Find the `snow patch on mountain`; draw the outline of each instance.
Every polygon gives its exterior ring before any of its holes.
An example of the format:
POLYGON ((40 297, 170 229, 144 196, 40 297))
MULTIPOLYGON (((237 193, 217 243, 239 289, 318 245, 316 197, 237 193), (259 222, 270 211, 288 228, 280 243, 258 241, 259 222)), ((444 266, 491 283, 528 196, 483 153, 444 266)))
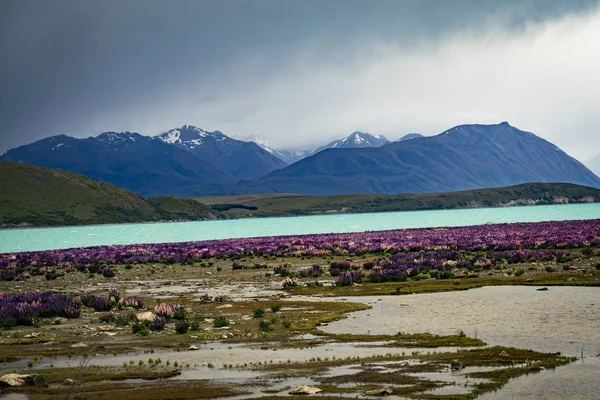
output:
POLYGON ((180 141, 180 131, 176 129, 174 129, 158 137, 166 143, 172 144, 176 143, 180 141))
POLYGON ((324 146, 318 148, 312 151, 310 155, 315 154, 326 149, 349 148, 379 147, 390 142, 382 135, 375 135, 363 132, 355 131, 347 137, 333 141, 324 146))

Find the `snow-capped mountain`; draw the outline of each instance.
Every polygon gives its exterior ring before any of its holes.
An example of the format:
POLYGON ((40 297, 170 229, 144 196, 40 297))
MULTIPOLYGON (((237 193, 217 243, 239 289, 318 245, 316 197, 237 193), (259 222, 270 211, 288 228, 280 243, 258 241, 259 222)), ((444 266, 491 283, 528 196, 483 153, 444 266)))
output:
POLYGON ((214 164, 226 172, 240 179, 249 180, 256 179, 274 170, 287 166, 287 164, 271 152, 261 147, 255 143, 234 139, 218 131, 210 132, 191 125, 185 125, 179 128, 173 129, 157 136, 158 139, 183 149, 204 160, 214 164))
POLYGON ((107 148, 111 150, 118 151, 122 151, 142 142, 144 143, 153 139, 135 132, 105 132, 95 137, 91 137, 88 139, 94 139, 103 144, 107 148))
POLYGON ((327 149, 346 148, 358 148, 379 147, 388 143, 389 143, 388 139, 381 135, 374 135, 357 131, 344 138, 333 141, 324 146, 316 149, 311 155, 327 149))
POLYGON ((198 156, 202 156, 207 157, 213 161, 232 151, 234 151, 241 146, 244 142, 231 138, 219 131, 210 132, 200 128, 190 125, 185 125, 180 128, 172 129, 156 137, 166 143, 171 144, 189 151, 198 156))
POLYGON ((253 137, 249 139, 258 145, 268 152, 282 160, 288 164, 292 164, 307 157, 311 156, 323 150, 331 148, 355 148, 378 147, 390 142, 383 135, 374 135, 357 131, 344 138, 333 141, 324 146, 311 149, 277 149, 270 147, 266 141, 259 137, 253 137))

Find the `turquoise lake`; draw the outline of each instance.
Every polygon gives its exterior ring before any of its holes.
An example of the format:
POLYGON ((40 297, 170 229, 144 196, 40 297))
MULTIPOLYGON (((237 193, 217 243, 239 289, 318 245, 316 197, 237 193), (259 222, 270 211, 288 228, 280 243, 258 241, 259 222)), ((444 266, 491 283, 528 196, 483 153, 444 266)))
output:
POLYGON ((104 225, 46 228, 0 229, 0 253, 80 247, 102 245, 173 242, 264 236, 373 231, 408 228, 448 226, 465 226, 489 223, 532 222, 560 220, 600 219, 600 203, 583 204, 448 210, 355 214, 343 214, 297 217, 273 218, 255 218, 232 220, 104 225))

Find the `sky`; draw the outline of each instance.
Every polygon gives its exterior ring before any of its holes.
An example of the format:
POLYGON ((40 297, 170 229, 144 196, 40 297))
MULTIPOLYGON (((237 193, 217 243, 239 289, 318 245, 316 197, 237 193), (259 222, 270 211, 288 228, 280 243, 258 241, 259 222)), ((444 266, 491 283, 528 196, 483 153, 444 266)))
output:
POLYGON ((392 141, 412 131, 431 136, 459 124, 508 122, 515 127, 532 132, 552 142, 583 162, 600 152, 600 3, 596 0, 250 0, 53 0, 4 0, 0 2, 0 152, 56 134, 85 137, 107 131, 135 131, 152 136, 187 123, 242 139, 259 135, 275 148, 306 148, 327 143, 357 130, 384 135, 392 141))

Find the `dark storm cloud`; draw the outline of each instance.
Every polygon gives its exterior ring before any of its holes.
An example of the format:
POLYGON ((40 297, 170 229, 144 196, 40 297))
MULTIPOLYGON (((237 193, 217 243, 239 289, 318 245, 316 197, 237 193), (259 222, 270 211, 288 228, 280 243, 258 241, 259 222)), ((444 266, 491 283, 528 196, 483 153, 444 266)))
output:
MULTIPOLYGON (((58 133, 86 136, 108 130, 136 130, 150 135, 187 122, 237 135, 260 134, 276 145, 305 144, 322 140, 323 135, 340 136, 350 126, 400 136, 408 126, 396 121, 392 112, 385 118, 369 113, 369 106, 381 108, 376 93, 368 94, 363 120, 347 114, 343 100, 323 91, 330 83, 333 94, 348 91, 344 97, 374 84, 367 68, 379 68, 383 73, 382 80, 393 84, 398 78, 394 71, 404 68, 398 53, 424 57, 418 64, 419 68, 441 61, 427 55, 442 52, 449 36, 460 42, 465 31, 467 41, 491 28, 501 36, 526 35, 530 27, 574 15, 585 15, 595 12, 597 1, 556 0, 504 1, 491 0, 337 1, 156 1, 6 0, 0 3, 0 151, 58 133)), ((437 129, 453 119, 439 117, 434 124, 417 124, 429 115, 424 107, 414 111, 423 114, 409 123, 417 130, 437 129)), ((481 117, 485 112, 462 112, 463 122, 486 122, 467 119, 481 117)), ((396 107, 399 99, 384 93, 379 98, 396 107)), ((471 43, 469 49, 485 51, 471 43)), ((464 110, 477 107, 465 103, 464 110)))

